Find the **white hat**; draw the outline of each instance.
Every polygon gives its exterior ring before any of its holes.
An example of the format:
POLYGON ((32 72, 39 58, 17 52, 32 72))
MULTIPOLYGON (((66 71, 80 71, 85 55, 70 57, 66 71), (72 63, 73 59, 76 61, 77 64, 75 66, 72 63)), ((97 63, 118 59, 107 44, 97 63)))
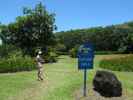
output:
POLYGON ((39 51, 38 54, 42 54, 42 51, 39 51))

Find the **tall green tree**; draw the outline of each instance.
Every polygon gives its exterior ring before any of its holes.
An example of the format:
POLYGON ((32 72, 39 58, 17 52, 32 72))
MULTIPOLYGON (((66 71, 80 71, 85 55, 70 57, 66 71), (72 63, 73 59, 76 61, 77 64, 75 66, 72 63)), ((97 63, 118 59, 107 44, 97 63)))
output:
POLYGON ((56 28, 55 21, 55 14, 51 13, 48 12, 43 4, 40 1, 33 9, 31 8, 25 7, 23 10, 23 14, 25 15, 17 17, 15 22, 8 25, 8 28, 9 30, 12 43, 18 46, 27 54, 34 55, 36 48, 40 48, 45 49, 47 45, 53 45, 55 42, 55 38, 53 32, 56 28))

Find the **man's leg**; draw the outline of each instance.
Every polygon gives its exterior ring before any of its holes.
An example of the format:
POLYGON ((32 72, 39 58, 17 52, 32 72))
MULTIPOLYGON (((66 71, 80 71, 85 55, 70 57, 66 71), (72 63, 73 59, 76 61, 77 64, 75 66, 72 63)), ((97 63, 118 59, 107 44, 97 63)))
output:
POLYGON ((38 75, 39 80, 43 80, 43 75, 42 68, 39 68, 38 75))
POLYGON ((40 77, 40 70, 38 68, 38 73, 37 74, 39 82, 41 80, 40 77))
POLYGON ((43 80, 43 68, 41 68, 40 71, 40 79, 43 80))

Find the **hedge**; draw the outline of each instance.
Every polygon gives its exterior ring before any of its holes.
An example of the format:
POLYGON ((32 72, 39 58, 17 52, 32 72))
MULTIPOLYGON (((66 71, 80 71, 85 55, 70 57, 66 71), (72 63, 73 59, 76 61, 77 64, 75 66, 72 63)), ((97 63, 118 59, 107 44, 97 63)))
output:
POLYGON ((35 62, 32 58, 25 56, 27 57, 17 57, 7 58, 9 59, 5 58, 1 59, 0 62, 0 73, 14 72, 23 71, 30 71, 36 68, 36 66, 35 62))

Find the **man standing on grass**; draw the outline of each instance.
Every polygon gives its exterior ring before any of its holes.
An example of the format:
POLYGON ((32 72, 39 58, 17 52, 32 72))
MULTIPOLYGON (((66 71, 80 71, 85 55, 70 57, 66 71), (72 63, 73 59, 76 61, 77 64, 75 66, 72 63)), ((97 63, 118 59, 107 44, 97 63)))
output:
POLYGON ((38 72, 37 74, 39 82, 41 80, 43 80, 43 69, 44 59, 41 57, 42 53, 43 52, 39 51, 36 57, 37 66, 38 72))

